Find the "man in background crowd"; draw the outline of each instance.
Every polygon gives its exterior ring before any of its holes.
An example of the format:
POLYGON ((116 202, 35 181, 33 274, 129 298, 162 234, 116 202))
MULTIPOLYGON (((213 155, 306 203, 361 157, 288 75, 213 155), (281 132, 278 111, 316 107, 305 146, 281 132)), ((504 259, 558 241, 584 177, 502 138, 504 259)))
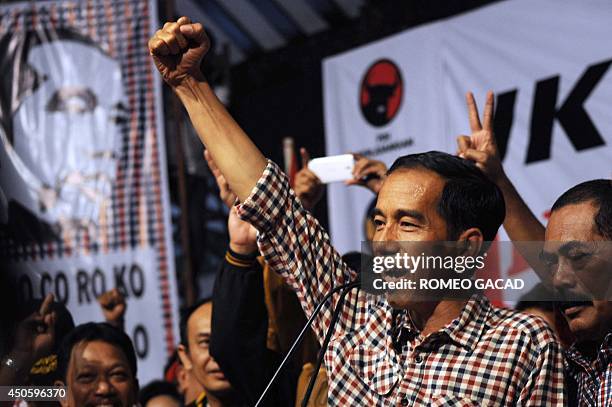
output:
POLYGON ((180 327, 180 343, 178 351, 183 367, 194 377, 204 390, 202 394, 191 404, 195 407, 208 406, 214 407, 243 406, 244 402, 232 386, 215 360, 210 354, 209 344, 210 345, 212 313, 212 300, 204 299, 188 309, 182 317, 180 327))
MULTIPOLYGON (((612 263, 612 180, 601 179, 583 182, 564 192, 553 205, 548 225, 544 228, 525 203, 503 169, 492 128, 484 128, 474 125, 471 136, 458 137, 459 155, 476 163, 503 192, 507 205, 506 219, 504 225, 509 236, 529 263, 545 282, 552 283, 560 296, 560 308, 575 339, 574 343, 565 353, 565 369, 571 405, 600 406, 612 406, 612 263), (538 245, 539 250, 534 250, 533 246, 522 242, 543 242, 544 246, 538 245)), ((472 95, 468 94, 468 104, 474 104, 472 95)), ((493 95, 489 94, 487 102, 492 104, 493 95)))
POLYGON ((119 407, 132 407, 138 400, 137 360, 130 338, 122 331, 106 323, 87 323, 78 326, 65 337, 58 353, 58 376, 57 385, 66 386, 67 398, 61 401, 63 407, 79 407, 91 405, 111 405, 119 407))
POLYGON ((604 406, 612 404, 612 181, 600 179, 578 184, 561 195, 553 205, 550 219, 546 229, 545 242, 542 258, 546 268, 552 274, 553 282, 562 299, 560 306, 577 341, 566 352, 566 369, 570 392, 581 404, 589 406, 604 406))

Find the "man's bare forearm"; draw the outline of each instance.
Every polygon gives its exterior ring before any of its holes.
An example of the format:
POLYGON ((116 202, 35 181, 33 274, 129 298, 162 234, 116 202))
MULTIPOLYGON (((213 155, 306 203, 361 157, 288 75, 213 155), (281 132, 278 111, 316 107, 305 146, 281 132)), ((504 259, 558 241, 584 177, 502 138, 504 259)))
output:
POLYGON ((504 222, 504 227, 512 241, 544 241, 545 227, 539 221, 520 196, 518 192, 508 178, 505 176, 497 183, 502 192, 505 200, 506 208, 506 216, 504 222))
POLYGON ((540 259, 540 254, 545 235, 545 228, 539 221, 523 200, 516 189, 508 178, 504 174, 496 183, 502 191, 505 200, 506 208, 506 216, 504 222, 504 227, 515 247, 525 260, 543 281, 547 282, 551 279, 540 259))
POLYGON ((247 198, 261 176, 267 164, 267 160, 227 111, 225 107, 218 99, 208 84, 205 80, 189 77, 174 89, 189 114, 192 123, 200 139, 209 151, 221 172, 225 177, 232 191, 243 201, 247 198))

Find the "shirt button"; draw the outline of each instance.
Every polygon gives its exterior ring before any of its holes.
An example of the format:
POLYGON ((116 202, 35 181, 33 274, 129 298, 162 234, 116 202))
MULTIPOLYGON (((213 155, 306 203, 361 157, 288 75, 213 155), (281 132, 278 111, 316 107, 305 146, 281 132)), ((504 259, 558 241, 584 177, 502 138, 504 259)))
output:
POLYGON ((409 400, 405 397, 403 398, 402 398, 400 402, 402 406, 407 406, 409 404, 409 400))
POLYGON ((420 364, 419 365, 423 362, 423 357, 422 359, 421 355, 417 355, 415 358, 415 360, 416 364, 420 364))

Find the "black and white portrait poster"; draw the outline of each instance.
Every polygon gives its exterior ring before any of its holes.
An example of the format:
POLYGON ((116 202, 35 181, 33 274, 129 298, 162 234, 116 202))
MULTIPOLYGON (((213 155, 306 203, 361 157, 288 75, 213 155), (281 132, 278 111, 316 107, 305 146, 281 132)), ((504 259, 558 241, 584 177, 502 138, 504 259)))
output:
POLYGON ((104 320, 95 298, 105 291, 117 287, 127 295, 126 331, 133 339, 138 356, 142 381, 157 376, 177 338, 177 311, 163 133, 161 125, 161 85, 149 59, 146 45, 152 28, 157 22, 155 1, 135 0, 93 0, 89 1, 49 1, 13 3, 0 8, 0 254, 15 274, 23 295, 37 298, 51 292, 72 311, 76 323, 104 320))

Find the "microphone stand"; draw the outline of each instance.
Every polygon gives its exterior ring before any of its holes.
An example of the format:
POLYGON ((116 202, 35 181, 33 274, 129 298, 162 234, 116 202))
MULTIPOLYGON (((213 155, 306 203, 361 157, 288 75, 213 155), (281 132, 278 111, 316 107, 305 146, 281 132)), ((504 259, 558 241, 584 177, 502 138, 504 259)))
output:
POLYGON ((323 306, 336 292, 343 291, 336 307, 318 359, 316 369, 313 373, 307 392, 304 399, 307 403, 320 367, 325 350, 329 342, 334 325, 337 320, 344 301, 345 295, 352 289, 360 285, 360 279, 338 286, 333 289, 317 304, 310 317, 300 332, 298 336, 283 359, 256 403, 254 407, 259 407, 280 373, 291 357, 304 339, 306 333, 323 306))
POLYGON ((346 289, 341 294, 335 309, 327 332, 323 343, 322 344, 315 368, 307 389, 302 401, 301 406, 306 407, 307 405, 314 387, 326 350, 331 338, 335 325, 336 324, 343 306, 345 298, 349 291, 360 284, 359 280, 346 285, 346 289))

